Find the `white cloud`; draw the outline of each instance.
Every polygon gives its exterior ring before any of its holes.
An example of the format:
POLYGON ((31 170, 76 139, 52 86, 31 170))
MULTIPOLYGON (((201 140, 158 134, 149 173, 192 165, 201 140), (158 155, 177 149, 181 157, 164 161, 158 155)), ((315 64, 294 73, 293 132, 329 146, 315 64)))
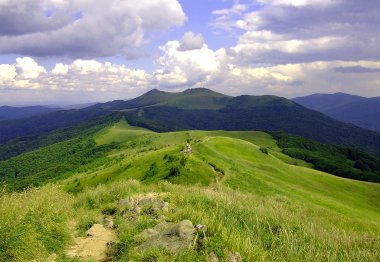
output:
MULTIPOLYGON (((18 58, 15 65, 0 64, 0 102, 13 101, 21 98, 25 99, 39 97, 39 99, 49 99, 46 103, 50 103, 55 99, 60 102, 64 99, 71 102, 106 101, 117 99, 127 99, 141 94, 153 88, 176 90, 192 87, 204 87, 211 88, 217 91, 233 95, 246 94, 272 94, 289 97, 293 97, 318 92, 336 92, 341 91, 364 95, 376 95, 379 82, 380 61, 363 60, 357 61, 320 61, 300 63, 292 63, 280 65, 250 65, 235 63, 235 56, 226 49, 212 50, 205 44, 199 49, 180 51, 181 41, 170 41, 161 48, 163 54, 157 61, 159 69, 153 72, 148 72, 144 70, 129 68, 122 64, 115 64, 108 62, 101 62, 94 60, 76 60, 69 64, 57 63, 51 72, 47 72, 31 58, 18 58), (18 91, 17 99, 8 93, 10 89, 18 91), (355 74, 347 73, 355 70, 355 74), (16 67, 19 73, 16 77, 16 67), (32 90, 34 95, 30 95, 32 90)), ((269 34, 261 33, 263 38, 274 38, 269 34)))
POLYGON ((183 36, 180 42, 181 45, 180 46, 179 50, 184 51, 196 49, 200 49, 205 43, 202 33, 201 35, 200 33, 195 35, 193 32, 186 32, 183 36))
POLYGON ((59 1, 47 0, 43 1, 25 0, 19 1, 3 1, 0 10, 0 53, 13 53, 34 56, 53 56, 65 55, 77 58, 88 57, 103 57, 121 54, 127 57, 135 57, 139 49, 146 44, 148 40, 146 36, 156 32, 162 32, 174 26, 182 26, 187 18, 181 6, 177 0, 165 0, 161 1, 149 0, 113 0, 96 2, 85 0, 75 0, 59 1))
POLYGON ((235 3, 231 8, 215 10, 211 13, 215 16, 215 18, 211 24, 211 26, 215 28, 229 31, 236 27, 240 27, 238 26, 245 22, 241 20, 236 21, 236 18, 239 17, 248 9, 247 6, 239 3, 235 3))
POLYGON ((338 0, 258 0, 258 2, 263 4, 278 5, 292 6, 296 7, 313 6, 328 6, 336 4, 342 1, 338 0))
POLYGON ((17 75, 16 68, 14 65, 4 64, 0 64, 0 83, 3 82, 11 80, 13 80, 16 76, 17 75))
POLYGON ((99 62, 95 60, 89 60, 77 59, 79 60, 75 60, 70 67, 73 70, 82 74, 96 73, 101 71, 105 69, 104 68, 103 65, 99 62))
POLYGON ((214 11, 215 17, 211 24, 221 30, 225 30, 231 35, 237 35, 237 44, 231 48, 237 53, 236 64, 271 64, 302 63, 320 60, 326 61, 343 60, 361 60, 380 59, 378 48, 380 41, 379 35, 380 31, 378 25, 380 21, 378 15, 380 8, 378 1, 374 0, 362 1, 348 0, 258 0, 259 5, 249 8, 235 10, 233 5, 231 9, 218 10, 214 11))
POLYGON ((24 57, 22 58, 17 58, 15 67, 16 67, 18 73, 18 77, 21 78, 27 78, 32 79, 36 78, 42 73, 46 73, 45 67, 38 65, 36 61, 30 57, 24 57))
POLYGON ((58 63, 58 65, 57 63, 53 69, 52 69, 51 73, 57 75, 65 75, 67 74, 69 69, 68 65, 62 63, 58 63))
MULTIPOLYGON (((182 75, 178 78, 182 80, 182 84, 185 77, 187 80, 186 84, 191 85, 204 83, 209 79, 209 75, 219 70, 222 60, 225 59, 226 54, 224 49, 214 51, 208 48, 207 44, 203 44, 203 48, 183 51, 181 49, 181 43, 178 41, 169 41, 168 43, 160 48, 164 53, 156 62, 163 68, 164 72, 169 72, 166 74, 177 74, 182 75)), ((172 75, 170 78, 174 78, 172 75)))

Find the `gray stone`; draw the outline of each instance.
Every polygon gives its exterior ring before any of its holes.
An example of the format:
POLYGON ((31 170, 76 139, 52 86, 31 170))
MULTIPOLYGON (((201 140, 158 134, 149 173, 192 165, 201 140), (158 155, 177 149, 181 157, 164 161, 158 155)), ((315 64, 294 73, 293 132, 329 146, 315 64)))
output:
POLYGON ((242 259, 239 253, 237 252, 234 254, 230 252, 229 251, 228 258, 228 262, 242 262, 242 259))
POLYGON ((192 238, 195 232, 195 230, 191 221, 187 220, 183 220, 174 227, 173 226, 172 232, 182 238, 186 238, 190 237, 192 238))
POLYGON ((168 212, 169 210, 169 203, 164 201, 161 206, 162 207, 160 207, 163 212, 168 212))
POLYGON ((136 206, 132 208, 131 211, 133 214, 137 215, 141 213, 141 208, 138 206, 136 206))
POLYGON ((121 199, 118 201, 118 205, 123 207, 128 206, 132 206, 134 201, 133 200, 132 198, 127 198, 129 199, 121 199))
POLYGON ((183 220, 177 224, 168 223, 163 221, 154 227, 151 232, 158 232, 157 234, 153 234, 149 235, 147 231, 144 230, 141 234, 138 235, 138 239, 143 239, 143 237, 147 237, 145 242, 141 244, 140 249, 148 249, 152 247, 160 247, 168 250, 175 253, 184 250, 192 246, 195 231, 194 227, 191 221, 187 220, 183 220))
POLYGON ((108 217, 107 219, 106 217, 103 221, 103 225, 104 223, 105 228, 114 229, 115 227, 114 222, 112 217, 108 217))
POLYGON ((164 201, 163 200, 158 198, 155 196, 147 196, 142 198, 138 201, 137 205, 142 206, 153 205, 151 206, 157 207, 161 207, 164 203, 164 201))
POLYGON ((208 262, 219 262, 219 257, 218 259, 217 255, 213 252, 209 254, 208 258, 208 262))

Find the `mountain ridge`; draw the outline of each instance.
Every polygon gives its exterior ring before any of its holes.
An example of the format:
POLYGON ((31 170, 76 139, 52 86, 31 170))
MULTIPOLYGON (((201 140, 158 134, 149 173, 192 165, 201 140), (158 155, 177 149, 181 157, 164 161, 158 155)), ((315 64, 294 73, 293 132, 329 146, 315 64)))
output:
POLYGON ((380 131, 380 97, 376 97, 370 98, 353 95, 342 93, 337 93, 333 94, 315 94, 308 96, 294 98, 293 101, 294 101, 310 109, 318 111, 342 122, 351 123, 363 128, 375 131, 380 131))
POLYGON ((18 107, 8 106, 4 105, 6 106, 0 106, 0 120, 7 120, 23 118, 31 117, 45 114, 61 110, 61 108, 50 107, 40 106, 34 106, 18 107))
POLYGON ((103 104, 97 104, 95 108, 121 111, 131 124, 162 132, 191 129, 210 130, 253 130, 282 131, 316 140, 325 143, 330 143, 359 148, 375 154, 380 155, 380 133, 362 129, 352 124, 343 123, 319 112, 307 108, 291 100, 275 96, 254 96, 244 95, 236 97, 228 96, 203 88, 174 93, 152 90, 135 99, 124 101, 119 100, 103 104), (212 101, 207 103, 204 101, 212 101))

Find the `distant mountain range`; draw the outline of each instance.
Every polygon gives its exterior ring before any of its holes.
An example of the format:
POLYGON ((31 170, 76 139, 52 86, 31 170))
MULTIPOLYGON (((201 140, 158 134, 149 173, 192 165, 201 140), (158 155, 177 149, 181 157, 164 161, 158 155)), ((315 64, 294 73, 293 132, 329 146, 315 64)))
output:
POLYGON ((98 109, 118 111, 123 113, 130 124, 144 127, 161 132, 193 129, 212 130, 256 130, 281 131, 302 136, 322 142, 337 144, 360 148, 380 155, 380 133, 366 130, 353 125, 340 122, 325 115, 300 105, 293 101, 284 98, 273 96, 252 96, 244 95, 236 97, 231 97, 203 88, 191 89, 178 93, 170 93, 157 90, 153 90, 137 98, 126 101, 120 100, 96 105, 91 108, 98 109))
POLYGON ((6 106, 1 106, 0 109, 0 121, 3 120, 15 119, 22 118, 30 117, 44 114, 57 111, 61 109, 59 108, 53 108, 41 106, 16 107, 6 106))
POLYGON ((376 131, 380 131, 380 97, 368 98, 342 93, 338 93, 334 94, 315 94, 303 97, 294 98, 293 101, 310 109, 318 111, 336 119, 345 122, 354 124, 360 127, 376 131))
POLYGON ((154 89, 141 96, 131 100, 120 100, 104 103, 100 103, 83 109, 63 110, 27 118, 10 120, 0 122, 0 144, 11 140, 42 135, 58 129, 71 127, 101 117, 125 117, 129 124, 148 128, 152 130, 162 132, 184 130, 247 130, 280 131, 301 136, 321 142, 359 148, 375 154, 380 155, 380 133, 363 129, 354 125, 340 122, 321 113, 307 108, 293 101, 278 96, 251 96, 245 95, 233 97, 222 94, 203 88, 199 88, 177 93, 165 92, 154 89))
POLYGON ((75 104, 61 107, 59 106, 28 106, 24 107, 4 106, 0 106, 0 121, 4 120, 8 120, 32 117, 63 110, 82 109, 86 108, 87 107, 92 106, 97 103, 87 103, 83 104, 75 104))

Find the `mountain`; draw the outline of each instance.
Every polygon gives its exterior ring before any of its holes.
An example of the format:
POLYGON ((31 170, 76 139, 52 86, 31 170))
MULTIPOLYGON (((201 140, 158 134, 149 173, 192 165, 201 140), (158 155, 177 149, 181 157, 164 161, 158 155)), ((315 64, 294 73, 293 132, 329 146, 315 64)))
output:
POLYGON ((231 98, 230 96, 224 95, 205 88, 199 88, 195 89, 189 89, 183 92, 178 93, 166 92, 154 89, 134 99, 126 101, 120 100, 95 105, 96 108, 117 110, 130 109, 142 107, 159 106, 167 106, 185 109, 219 109, 224 107, 231 98))
POLYGON ((26 118, 0 121, 0 145, 14 139, 25 137, 41 136, 55 130, 74 126, 83 122, 89 121, 102 116, 116 114, 113 112, 97 109, 86 109, 70 110, 63 110, 41 115, 26 118))
POLYGON ((0 106, 0 120, 7 120, 12 119, 25 118, 34 116, 41 115, 48 113, 53 112, 60 110, 59 108, 52 108, 40 106, 17 107, 4 106, 0 106))
POLYGON ((360 127, 376 131, 380 131, 380 97, 368 98, 357 96, 341 93, 334 94, 316 94, 308 96, 295 98, 292 100, 308 108, 318 111, 338 120, 345 122, 354 124, 360 127))
POLYGON ((64 110, 29 118, 4 121, 0 122, 0 144, 14 139, 27 136, 38 136, 62 128, 67 128, 86 121, 110 114, 119 114, 124 116, 130 124, 162 132, 194 129, 209 130, 252 130, 281 131, 326 143, 358 148, 374 154, 380 155, 380 133, 362 129, 356 126, 335 120, 321 113, 306 108, 293 101, 284 98, 273 96, 252 96, 244 95, 236 97, 227 96, 204 88, 199 88, 177 93, 165 92, 154 90, 134 99, 125 101, 121 100, 98 104, 83 109, 71 110, 64 110))
POLYGON ((81 109, 92 106, 98 103, 85 103, 83 104, 75 104, 71 105, 63 106, 63 109, 67 110, 76 109, 81 109))
MULTIPOLYGON (((254 131, 208 131, 190 130, 166 133, 158 133, 142 128, 131 126, 122 118, 108 123, 102 121, 75 128, 77 134, 69 137, 65 140, 49 144, 0 162, 0 181, 7 183, 0 195, 0 261, 64 261, 182 261, 378 261, 380 246, 378 238, 380 232, 380 184, 345 179, 312 169, 310 164, 283 154, 275 139, 270 134, 254 131), (40 186, 20 192, 6 192, 13 189, 23 189, 29 185, 40 186), (185 154, 180 152, 188 143, 193 151, 185 154)), ((300 141, 286 140, 286 148, 292 148, 300 141)), ((278 102, 281 109, 286 100, 268 97, 278 102)), ((243 108, 251 108, 250 104, 244 104, 243 108)))
POLYGON ((107 110, 114 110, 122 112, 130 124, 140 126, 160 132, 195 129, 210 130, 255 130, 282 131, 312 139, 325 143, 330 143, 359 148, 375 154, 380 155, 380 133, 362 129, 351 124, 342 123, 316 111, 308 109, 291 100, 274 96, 250 96, 246 95, 235 97, 228 96, 202 88, 200 89, 191 89, 178 93, 172 93, 153 90, 137 98, 127 101, 120 100, 102 104, 98 104, 91 108, 107 110))

